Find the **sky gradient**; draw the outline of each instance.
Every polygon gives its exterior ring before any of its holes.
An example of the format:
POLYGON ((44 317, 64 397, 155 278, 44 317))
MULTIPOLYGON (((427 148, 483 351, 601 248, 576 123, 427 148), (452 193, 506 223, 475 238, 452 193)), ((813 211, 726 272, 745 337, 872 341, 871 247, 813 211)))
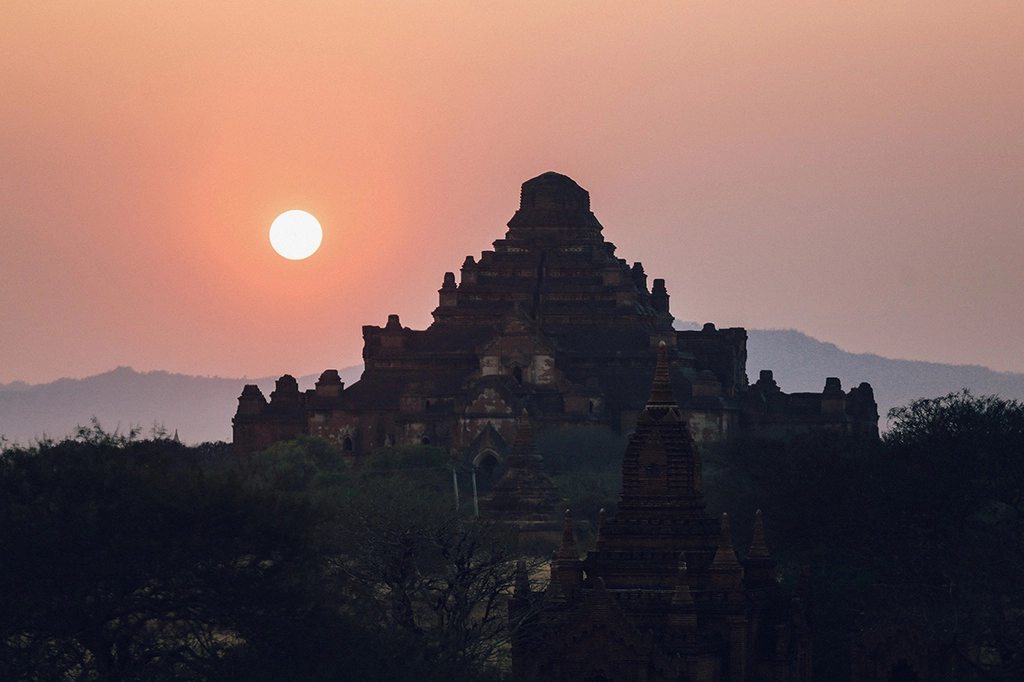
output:
POLYGON ((621 258, 643 262, 649 277, 665 277, 677 319, 753 328, 796 328, 851 352, 1024 371, 1024 2, 646 2, 405 2, 351 1, 67 2, 14 0, 0 5, 0 314, 0 383, 88 376, 120 365, 201 375, 250 376, 311 373, 360 362, 362 324, 383 325, 391 312, 414 329, 428 326, 443 275, 503 236, 522 182, 549 169, 569 175, 591 193, 592 207, 621 258), (267 234, 274 216, 294 207, 314 213, 325 229, 322 249, 306 261, 287 261, 272 251, 267 234))

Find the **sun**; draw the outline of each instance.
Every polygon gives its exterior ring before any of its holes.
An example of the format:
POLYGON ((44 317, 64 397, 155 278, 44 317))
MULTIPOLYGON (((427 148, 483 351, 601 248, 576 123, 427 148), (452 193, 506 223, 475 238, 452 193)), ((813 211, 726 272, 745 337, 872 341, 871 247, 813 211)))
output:
POLYGON ((293 260, 299 260, 307 258, 317 251, 321 244, 323 234, 321 226, 317 219, 308 212, 296 209, 287 211, 279 215, 273 222, 270 229, 269 237, 272 246, 277 253, 285 258, 293 260))

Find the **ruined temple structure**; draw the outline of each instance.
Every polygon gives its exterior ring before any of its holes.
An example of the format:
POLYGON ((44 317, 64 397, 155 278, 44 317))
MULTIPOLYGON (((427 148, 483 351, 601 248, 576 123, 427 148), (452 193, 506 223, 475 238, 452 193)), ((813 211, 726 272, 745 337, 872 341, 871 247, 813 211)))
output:
POLYGON ((305 434, 324 437, 354 459, 382 445, 427 443, 459 451, 477 466, 493 466, 508 454, 524 409, 536 430, 592 425, 628 433, 642 410, 659 343, 666 343, 672 384, 688 428, 698 443, 718 441, 740 434, 775 435, 820 428, 877 435, 877 410, 869 384, 843 391, 838 379, 828 379, 821 393, 784 394, 767 371, 749 386, 746 371, 746 332, 743 328, 675 330, 664 279, 654 279, 650 287, 642 265, 619 259, 590 208, 590 195, 570 178, 550 171, 523 183, 520 206, 508 223, 508 231, 477 259, 466 257, 457 283, 454 272, 444 274, 432 323, 425 331, 403 327, 397 315, 390 315, 385 326, 364 326, 364 371, 360 380, 346 388, 335 370, 324 371, 314 389, 300 392, 293 376, 282 376, 268 401, 254 384, 244 387, 233 422, 235 447, 242 453, 257 451, 275 441, 305 434))
POLYGON ((706 515, 702 490, 700 454, 687 429, 686 417, 673 397, 667 362, 662 354, 649 400, 638 421, 623 458, 621 495, 616 518, 601 518, 595 548, 581 559, 576 548, 571 516, 566 512, 562 543, 551 562, 551 576, 545 592, 534 593, 522 566, 510 607, 510 619, 518 624, 511 641, 515 678, 543 682, 656 682, 660 681, 717 682, 808 682, 811 678, 811 641, 806 588, 793 597, 778 586, 759 511, 754 521, 753 543, 741 563, 732 545, 728 516, 716 521, 706 515))
POLYGON ((494 486, 492 492, 480 502, 480 512, 486 518, 515 527, 519 532, 521 538, 542 538, 558 530, 557 511, 562 500, 553 482, 544 471, 543 461, 534 441, 532 427, 525 410, 520 416, 519 427, 510 451, 505 458, 506 470, 494 486))

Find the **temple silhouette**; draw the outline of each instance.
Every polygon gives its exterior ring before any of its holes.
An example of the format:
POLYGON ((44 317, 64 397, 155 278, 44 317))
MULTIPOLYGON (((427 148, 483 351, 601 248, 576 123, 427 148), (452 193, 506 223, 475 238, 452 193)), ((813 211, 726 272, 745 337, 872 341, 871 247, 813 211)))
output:
POLYGON ((806 587, 793 596, 778 585, 760 512, 756 514, 752 544, 741 564, 733 547, 728 516, 715 521, 706 514, 702 487, 700 455, 673 395, 665 350, 662 345, 652 391, 623 456, 621 494, 616 517, 607 519, 602 511, 594 549, 581 559, 577 551, 571 515, 566 511, 562 541, 551 562, 550 579, 544 592, 534 593, 522 564, 510 608, 511 621, 519 623, 512 640, 513 671, 516 679, 558 682, 656 682, 661 680, 807 682, 811 679, 811 643, 806 587))
POLYGON ((422 331, 403 327, 397 315, 389 315, 385 326, 363 326, 364 371, 359 381, 346 388, 335 369, 324 370, 314 388, 301 393, 293 376, 282 375, 268 401, 256 385, 245 385, 233 423, 234 445, 241 454, 258 451, 277 441, 304 435, 321 436, 355 460, 380 446, 425 443, 459 452, 475 465, 486 469, 506 460, 524 412, 535 430, 581 426, 600 427, 626 433, 634 428, 645 404, 660 344, 665 343, 669 379, 684 423, 698 445, 745 435, 769 437, 817 429, 877 435, 877 408, 870 385, 863 383, 845 392, 837 378, 827 378, 821 393, 783 393, 767 369, 750 385, 746 373, 746 331, 741 328, 719 329, 709 323, 699 330, 676 331, 664 279, 654 279, 650 286, 643 266, 617 257, 615 245, 603 238, 603 227, 590 209, 590 194, 567 176, 549 171, 522 184, 520 205, 491 251, 465 258, 457 283, 454 272, 444 273, 432 324, 422 331))

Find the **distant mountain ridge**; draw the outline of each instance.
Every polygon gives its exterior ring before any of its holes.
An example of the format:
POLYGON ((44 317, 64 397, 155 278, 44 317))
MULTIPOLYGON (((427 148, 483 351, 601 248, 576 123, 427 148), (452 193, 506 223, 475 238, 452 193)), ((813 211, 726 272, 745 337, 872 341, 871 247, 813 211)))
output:
MULTIPOLYGON (((243 385, 255 382, 269 399, 276 378, 246 379, 189 376, 162 371, 138 372, 125 366, 84 379, 63 379, 35 386, 21 382, 0 384, 0 434, 10 441, 26 445, 43 436, 59 439, 74 432, 78 425, 88 425, 94 416, 107 431, 140 428, 145 436, 157 425, 187 443, 232 439, 231 423, 243 385)), ((773 370, 775 380, 785 392, 822 391, 826 377, 839 377, 845 390, 866 381, 873 386, 880 416, 880 428, 885 429, 887 410, 921 397, 935 397, 967 388, 977 395, 993 395, 1024 401, 1024 374, 997 372, 983 367, 891 359, 872 354, 849 353, 830 343, 819 341, 796 330, 764 330, 748 329, 747 372, 750 381, 756 381, 761 369, 773 370)), ((349 386, 358 380, 363 368, 357 364, 340 370, 342 380, 349 386)), ((311 388, 319 375, 297 377, 301 389, 311 388)), ((700 328, 686 322, 676 324, 680 328, 700 328)))
POLYGON ((890 408, 904 405, 915 399, 936 397, 967 388, 977 395, 998 395, 1004 398, 1024 401, 1024 373, 998 372, 978 365, 953 365, 920 361, 892 359, 869 353, 852 353, 842 350, 831 343, 819 341, 796 330, 756 330, 748 330, 747 374, 750 381, 756 381, 760 370, 771 369, 780 388, 787 392, 822 391, 827 376, 839 377, 845 390, 866 381, 872 385, 879 408, 880 428, 885 430, 887 413, 890 408))
MULTIPOLYGON (((45 384, 31 385, 20 382, 0 385, 0 435, 23 445, 44 437, 59 439, 74 432, 76 426, 89 424, 94 416, 105 430, 124 433, 137 426, 147 436, 156 424, 187 443, 232 439, 231 420, 237 406, 237 399, 245 384, 256 383, 268 399, 276 378, 244 379, 190 376, 162 371, 138 372, 128 367, 119 367, 108 372, 82 379, 61 379, 45 384)), ((347 386, 359 379, 363 367, 353 366, 338 370, 347 386)), ((301 389, 311 388, 319 375, 297 377, 301 389)))

